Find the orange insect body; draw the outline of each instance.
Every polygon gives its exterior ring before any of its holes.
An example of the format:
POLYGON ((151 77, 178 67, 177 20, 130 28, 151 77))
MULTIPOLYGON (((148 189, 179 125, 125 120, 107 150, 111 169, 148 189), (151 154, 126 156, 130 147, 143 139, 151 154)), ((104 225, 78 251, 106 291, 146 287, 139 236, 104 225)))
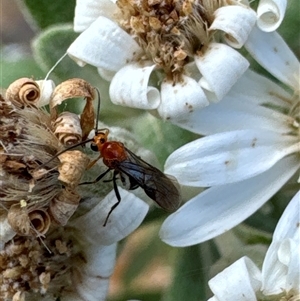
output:
POLYGON ((123 161, 127 159, 127 155, 125 151, 124 145, 122 143, 115 141, 111 141, 113 142, 107 142, 103 144, 100 152, 103 159, 103 163, 110 168, 114 168, 116 161, 118 162, 123 161))
POLYGON ((103 159, 103 163, 108 167, 108 170, 100 175, 92 182, 86 182, 80 184, 96 183, 106 175, 110 170, 113 171, 113 180, 114 188, 118 201, 111 209, 106 218, 104 225, 106 225, 109 216, 113 210, 120 203, 121 199, 116 182, 117 177, 118 175, 124 185, 125 182, 125 175, 129 178, 130 184, 129 190, 132 190, 141 187, 149 197, 155 201, 159 206, 168 211, 174 211, 179 207, 181 199, 180 198, 180 193, 178 189, 178 184, 175 178, 166 175, 158 169, 144 161, 125 147, 123 143, 116 141, 107 141, 109 130, 107 129, 100 129, 102 130, 97 130, 91 144, 91 149, 100 152, 100 156, 89 165, 92 166, 101 158, 103 159))

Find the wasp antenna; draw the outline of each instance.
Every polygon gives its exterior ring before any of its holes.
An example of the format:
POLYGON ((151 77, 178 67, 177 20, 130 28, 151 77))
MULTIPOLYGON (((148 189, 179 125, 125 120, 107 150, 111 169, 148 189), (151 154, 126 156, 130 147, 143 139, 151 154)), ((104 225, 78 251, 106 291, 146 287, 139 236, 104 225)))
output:
POLYGON ((65 152, 77 147, 86 143, 90 142, 94 140, 94 138, 91 138, 73 145, 59 152, 52 157, 47 161, 39 166, 37 169, 38 169, 42 168, 48 164, 53 160, 65 152))
POLYGON ((97 92, 98 98, 97 113, 96 122, 95 133, 99 132, 98 131, 98 125, 100 113, 100 104, 101 100, 100 93, 99 89, 95 87, 95 88, 97 92))

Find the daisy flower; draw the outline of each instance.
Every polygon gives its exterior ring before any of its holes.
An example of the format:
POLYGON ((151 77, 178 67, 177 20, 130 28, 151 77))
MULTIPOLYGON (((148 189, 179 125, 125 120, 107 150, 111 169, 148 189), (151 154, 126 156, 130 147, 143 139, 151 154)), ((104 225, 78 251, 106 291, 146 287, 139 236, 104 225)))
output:
POLYGON ((165 172, 176 177, 181 185, 199 187, 211 187, 189 201, 176 212, 168 217, 162 226, 160 234, 164 241, 174 246, 182 246, 191 245, 205 241, 225 232, 240 223, 252 214, 266 202, 298 171, 300 166, 299 105, 299 62, 280 36, 276 32, 270 33, 265 33, 255 28, 245 45, 254 58, 274 76, 278 79, 277 83, 249 70, 242 77, 222 101, 201 110, 195 110, 188 119, 177 120, 177 124, 196 133, 203 134, 208 136, 191 142, 173 152, 165 162, 165 172))
POLYGON ((101 76, 110 81, 110 97, 113 103, 126 106, 149 110, 158 109, 154 112, 165 120, 173 120, 180 116, 188 114, 194 110, 205 107, 211 102, 216 102, 223 98, 249 66, 248 61, 236 50, 242 47, 246 41, 256 21, 256 13, 247 5, 239 1, 202 1, 198 0, 170 1, 143 0, 137 1, 129 1, 119 0, 115 2, 108 0, 77 0, 76 5, 74 24, 75 31, 82 32, 66 52, 81 66, 87 63, 96 66, 101 76))
MULTIPOLYGON (((63 149, 82 140, 89 115, 88 108, 94 91, 86 81, 76 79, 67 81, 55 88, 53 81, 39 82, 25 78, 15 82, 7 89, 5 97, 0 96, 0 249, 0 299, 17 301, 34 300, 52 300, 61 298, 67 301, 97 301, 106 299, 110 277, 113 271, 116 257, 117 242, 128 235, 139 226, 148 211, 148 205, 135 195, 119 188, 122 201, 110 217, 106 226, 102 226, 110 209, 116 203, 115 194, 110 185, 98 183, 95 189, 78 186, 91 159, 80 150, 68 150, 57 157, 53 156, 63 149), (53 102, 58 103, 71 96, 79 95, 87 97, 87 105, 80 117, 70 112, 65 111, 57 116, 53 102), (50 98, 50 114, 43 108, 44 104, 49 103, 50 98), (45 162, 48 169, 39 167, 45 162)), ((101 171, 99 165, 97 169, 86 172, 94 179, 101 171)), ((123 128, 117 134, 133 144, 130 138, 130 133, 126 132, 126 137, 122 136, 123 128)))
POLYGON ((214 295, 209 301, 241 300, 250 301, 269 300, 296 301, 300 299, 300 251, 299 247, 300 239, 300 232, 299 228, 300 220, 300 192, 298 192, 290 202, 280 219, 273 234, 273 240, 267 251, 261 271, 249 257, 243 257, 238 260, 209 281, 209 285, 214 295))

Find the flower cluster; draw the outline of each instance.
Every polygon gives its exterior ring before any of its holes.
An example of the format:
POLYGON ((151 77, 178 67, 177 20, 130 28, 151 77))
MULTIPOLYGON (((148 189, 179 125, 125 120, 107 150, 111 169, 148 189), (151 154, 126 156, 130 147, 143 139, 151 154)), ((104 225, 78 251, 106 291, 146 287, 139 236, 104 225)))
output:
POLYGON ((67 51, 70 57, 74 59, 81 65, 88 63, 97 67, 101 76, 110 81, 110 97, 113 103, 121 105, 151 110, 157 109, 157 114, 166 120, 175 120, 180 116, 187 116, 195 110, 206 106, 210 103, 221 99, 249 66, 248 62, 236 49, 241 48, 244 44, 256 21, 256 16, 253 10, 239 1, 179 1, 175 0, 165 1, 118 1, 114 3, 109 0, 96 0, 91 1, 77 1, 74 24, 75 31, 83 32, 72 44, 67 51))

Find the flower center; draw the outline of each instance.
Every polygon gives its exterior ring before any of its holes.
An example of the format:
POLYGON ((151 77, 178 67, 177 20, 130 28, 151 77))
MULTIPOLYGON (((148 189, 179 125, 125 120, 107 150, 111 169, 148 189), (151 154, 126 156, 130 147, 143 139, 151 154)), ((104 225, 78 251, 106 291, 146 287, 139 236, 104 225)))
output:
POLYGON ((122 14, 119 19, 120 26, 132 35, 145 52, 145 57, 141 58, 143 60, 151 60, 166 73, 168 77, 174 80, 180 79, 180 74, 182 73, 184 65, 189 62, 195 53, 203 51, 207 46, 210 40, 210 36, 208 30, 214 18, 213 14, 215 10, 221 6, 225 5, 223 0, 216 1, 198 0, 118 0, 117 4, 120 9, 122 14))

